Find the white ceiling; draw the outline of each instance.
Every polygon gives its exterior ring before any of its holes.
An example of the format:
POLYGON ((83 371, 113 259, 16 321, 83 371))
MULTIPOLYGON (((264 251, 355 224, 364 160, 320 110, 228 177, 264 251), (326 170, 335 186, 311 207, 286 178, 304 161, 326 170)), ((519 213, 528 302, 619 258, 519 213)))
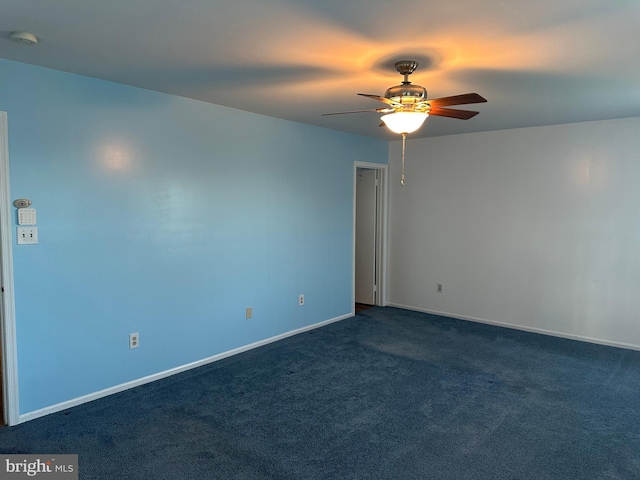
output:
POLYGON ((355 95, 359 92, 382 95, 387 87, 400 83, 402 77, 392 68, 396 60, 413 59, 421 64, 410 80, 427 88, 429 99, 475 91, 489 100, 486 104, 458 107, 480 111, 480 115, 466 121, 432 116, 415 136, 429 136, 562 123, 640 116, 640 0, 167 0, 0 0, 0 57, 127 84, 360 135, 394 138, 385 128, 378 128, 380 114, 368 113, 323 117, 321 113, 381 107, 376 101, 355 95), (18 30, 36 33, 42 41, 35 47, 10 42, 9 33, 18 30))

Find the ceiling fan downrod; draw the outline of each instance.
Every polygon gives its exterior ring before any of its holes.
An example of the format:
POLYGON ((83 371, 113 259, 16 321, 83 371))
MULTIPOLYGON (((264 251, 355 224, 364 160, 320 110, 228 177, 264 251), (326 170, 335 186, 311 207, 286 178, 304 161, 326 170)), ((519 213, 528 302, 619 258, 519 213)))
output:
POLYGON ((409 79, 409 75, 413 73, 418 66, 418 62, 410 60, 403 60, 395 63, 395 68, 404 78, 403 82, 399 85, 388 88, 385 93, 385 98, 393 100, 400 103, 414 104, 418 102, 425 101, 427 97, 427 91, 423 86, 412 84, 409 79))

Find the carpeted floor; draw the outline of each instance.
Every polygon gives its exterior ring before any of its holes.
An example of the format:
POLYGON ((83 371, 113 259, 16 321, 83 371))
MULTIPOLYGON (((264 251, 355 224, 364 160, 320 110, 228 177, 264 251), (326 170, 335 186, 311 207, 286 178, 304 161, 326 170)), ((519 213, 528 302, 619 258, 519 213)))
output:
POLYGON ((0 453, 79 453, 80 479, 323 479, 433 479, 437 480, 496 479, 640 479, 640 352, 611 348, 390 308, 374 307, 348 319, 191 371, 24 424, 0 430, 0 453))

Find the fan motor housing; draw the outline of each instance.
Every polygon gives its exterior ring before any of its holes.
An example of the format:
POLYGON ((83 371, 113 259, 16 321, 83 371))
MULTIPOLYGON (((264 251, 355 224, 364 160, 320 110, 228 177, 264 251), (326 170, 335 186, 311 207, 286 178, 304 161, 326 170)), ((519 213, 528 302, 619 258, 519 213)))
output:
POLYGON ((410 103, 408 102, 402 102, 403 99, 409 100, 413 103, 417 101, 422 101, 427 99, 427 92, 425 88, 419 85, 403 82, 402 84, 388 88, 385 93, 385 97, 401 103, 410 103))

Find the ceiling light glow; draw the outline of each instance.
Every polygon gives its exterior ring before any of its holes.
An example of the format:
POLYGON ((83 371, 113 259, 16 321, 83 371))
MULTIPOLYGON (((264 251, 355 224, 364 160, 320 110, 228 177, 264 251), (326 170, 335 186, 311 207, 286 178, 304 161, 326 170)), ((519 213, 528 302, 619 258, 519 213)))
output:
POLYGON ((429 115, 427 113, 419 112, 396 112, 382 116, 381 119, 390 130, 398 134, 405 134, 412 133, 419 129, 429 115))

